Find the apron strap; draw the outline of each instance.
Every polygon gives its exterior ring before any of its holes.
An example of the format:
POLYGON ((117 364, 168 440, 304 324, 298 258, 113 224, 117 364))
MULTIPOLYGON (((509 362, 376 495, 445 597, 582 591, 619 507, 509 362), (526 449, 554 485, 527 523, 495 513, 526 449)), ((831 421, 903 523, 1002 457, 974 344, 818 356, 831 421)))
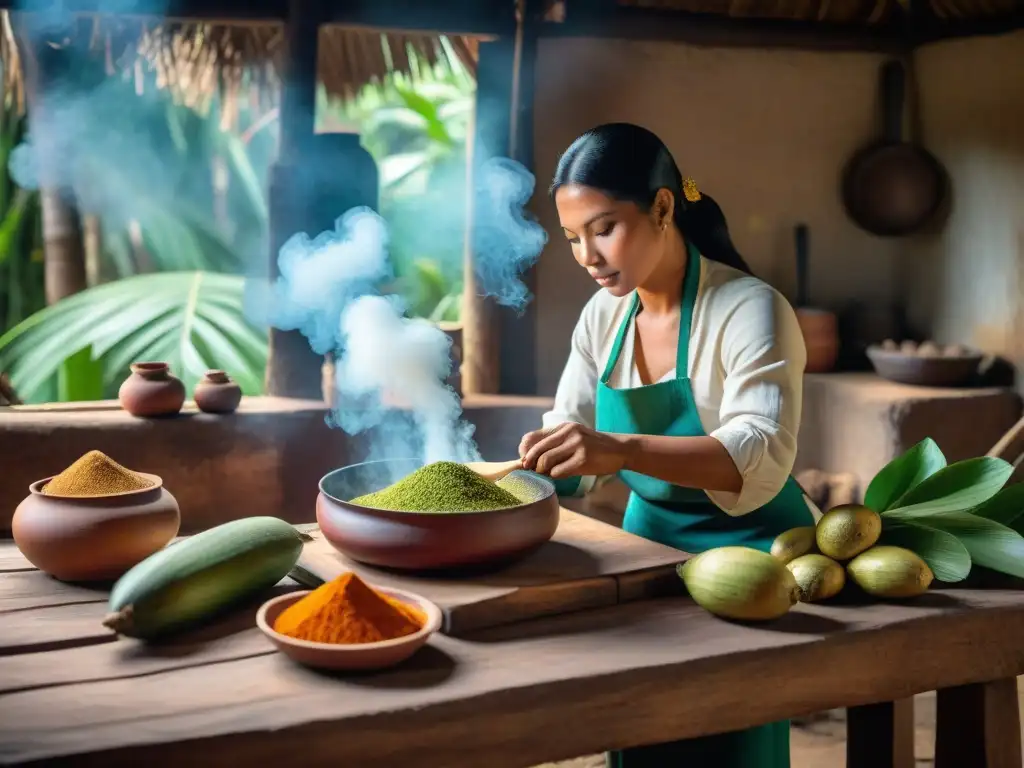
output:
POLYGON ((699 251, 690 241, 686 241, 688 257, 680 308, 680 319, 676 363, 676 378, 688 379, 688 352, 693 318, 700 281, 701 265, 701 257, 699 251))
MULTIPOLYGON (((688 352, 692 321, 699 285, 701 268, 700 253, 688 240, 686 244, 688 256, 680 308, 680 321, 676 362, 676 378, 688 379, 688 352)), ((639 295, 634 291, 630 307, 625 318, 619 328, 603 372, 600 379, 601 383, 606 385, 620 357, 626 334, 633 322, 639 307, 639 295)))
POLYGON ((600 380, 601 383, 606 385, 611 375, 620 356, 626 333, 633 321, 639 307, 639 295, 634 291, 632 301, 626 317, 619 328, 605 367, 600 380))

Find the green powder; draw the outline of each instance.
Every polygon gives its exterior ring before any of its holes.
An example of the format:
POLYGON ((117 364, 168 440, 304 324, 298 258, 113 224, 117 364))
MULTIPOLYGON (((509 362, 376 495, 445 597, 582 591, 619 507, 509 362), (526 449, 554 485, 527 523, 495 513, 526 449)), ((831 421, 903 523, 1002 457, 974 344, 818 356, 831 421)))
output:
POLYGON ((455 512, 486 511, 518 506, 524 503, 512 493, 486 479, 460 463, 441 461, 424 466, 397 482, 379 491, 352 499, 350 503, 383 510, 418 512, 455 512))

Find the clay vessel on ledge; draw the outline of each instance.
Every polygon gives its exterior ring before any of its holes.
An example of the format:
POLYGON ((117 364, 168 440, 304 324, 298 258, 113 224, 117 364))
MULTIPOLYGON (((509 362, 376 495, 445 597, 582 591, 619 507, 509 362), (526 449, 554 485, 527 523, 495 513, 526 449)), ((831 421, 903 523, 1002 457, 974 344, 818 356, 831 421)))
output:
POLYGON ((150 417, 174 415, 180 411, 185 401, 185 386, 181 381, 170 373, 169 364, 162 362, 141 362, 130 365, 132 373, 122 384, 119 390, 119 400, 124 410, 135 417, 150 417))
POLYGON ((802 331, 806 348, 806 373, 827 373, 834 370, 838 358, 839 348, 838 322, 835 313, 824 310, 801 307, 796 309, 797 319, 802 331))
POLYGON ((228 376, 223 370, 208 370, 195 387, 193 397, 198 408, 204 412, 218 414, 228 414, 234 412, 239 406, 242 395, 241 387, 228 376))
POLYGON ((179 533, 180 513, 177 501, 162 485, 161 477, 138 473, 153 482, 153 486, 139 490, 94 497, 55 496, 43 493, 42 489, 52 478, 37 481, 29 486, 29 494, 16 509, 12 521, 12 536, 21 553, 40 570, 60 580, 75 582, 104 582, 114 580, 141 561, 166 546, 179 533))

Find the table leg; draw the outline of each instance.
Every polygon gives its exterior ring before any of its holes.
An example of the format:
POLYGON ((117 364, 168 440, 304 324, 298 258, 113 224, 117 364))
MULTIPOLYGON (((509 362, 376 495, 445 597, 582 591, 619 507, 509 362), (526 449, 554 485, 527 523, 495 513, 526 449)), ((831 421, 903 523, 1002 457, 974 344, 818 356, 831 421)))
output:
POLYGON ((847 708, 847 731, 846 760, 847 768, 915 768, 913 697, 892 702, 887 702, 847 708))
POLYGON ((1022 768, 1022 752, 1017 683, 1015 677, 991 682, 956 687, 937 691, 935 768, 1022 768))

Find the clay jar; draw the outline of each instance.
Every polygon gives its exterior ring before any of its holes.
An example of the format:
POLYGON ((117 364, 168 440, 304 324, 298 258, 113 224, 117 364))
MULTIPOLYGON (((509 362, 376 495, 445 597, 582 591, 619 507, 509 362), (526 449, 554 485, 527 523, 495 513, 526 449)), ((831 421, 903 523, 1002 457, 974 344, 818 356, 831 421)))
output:
POLYGON ((807 357, 805 373, 827 373, 833 370, 837 362, 839 347, 838 323, 836 315, 825 310, 806 308, 797 308, 796 314, 805 342, 807 357))
POLYGON ((229 377, 223 370, 208 370, 195 387, 193 397, 198 408, 204 412, 218 414, 226 414, 234 412, 240 404, 242 393, 240 386, 229 377))
POLYGON ((171 374, 167 363, 159 362, 142 362, 130 364, 131 374, 122 384, 119 390, 119 400, 124 410, 135 417, 150 417, 174 415, 180 411, 185 401, 185 386, 180 380, 171 374))
POLYGON ((162 485, 161 477, 139 473, 156 484, 152 488, 94 497, 75 497, 44 494, 41 490, 51 478, 40 480, 29 486, 29 494, 16 509, 12 521, 12 534, 18 548, 29 561, 42 571, 60 580, 76 582, 107 582, 117 578, 139 562, 166 546, 179 533, 180 511, 177 501, 162 485))

